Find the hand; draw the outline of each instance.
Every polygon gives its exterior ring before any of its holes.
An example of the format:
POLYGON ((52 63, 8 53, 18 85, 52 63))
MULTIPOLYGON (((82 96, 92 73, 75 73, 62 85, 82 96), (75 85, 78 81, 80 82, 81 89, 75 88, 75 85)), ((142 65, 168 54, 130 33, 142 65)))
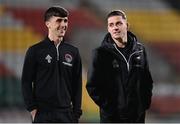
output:
POLYGON ((37 110, 38 109, 35 109, 30 112, 32 117, 32 120, 34 120, 37 110))

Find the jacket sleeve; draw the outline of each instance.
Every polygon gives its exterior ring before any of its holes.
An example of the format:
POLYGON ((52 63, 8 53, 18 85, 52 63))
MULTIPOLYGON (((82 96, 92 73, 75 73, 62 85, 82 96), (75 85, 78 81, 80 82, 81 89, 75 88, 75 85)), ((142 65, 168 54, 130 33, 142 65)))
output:
POLYGON ((144 49, 145 61, 145 65, 144 70, 142 74, 143 74, 142 79, 142 83, 143 85, 141 89, 143 89, 143 94, 142 92, 143 97, 142 95, 143 102, 145 109, 149 109, 151 104, 152 95, 153 83, 152 77, 149 69, 149 66, 147 58, 146 52, 144 49))
POLYGON ((78 49, 77 51, 77 55, 75 59, 76 59, 75 64, 73 70, 73 90, 72 88, 73 94, 72 93, 73 98, 72 96, 73 111, 76 119, 78 120, 82 114, 81 106, 82 100, 82 66, 81 59, 78 49))
POLYGON ((86 88, 89 95, 96 104, 100 107, 102 107, 103 102, 101 90, 102 89, 101 84, 103 81, 103 74, 102 59, 100 59, 101 55, 100 57, 97 51, 98 50, 94 50, 92 54, 92 61, 90 65, 90 67, 88 71, 87 79, 86 88))
POLYGON ((21 80, 22 84, 22 91, 25 104, 28 111, 31 111, 36 108, 36 104, 34 96, 33 88, 33 84, 35 75, 35 61, 34 52, 30 47, 27 52, 26 53, 26 54, 24 62, 22 76, 21 80))

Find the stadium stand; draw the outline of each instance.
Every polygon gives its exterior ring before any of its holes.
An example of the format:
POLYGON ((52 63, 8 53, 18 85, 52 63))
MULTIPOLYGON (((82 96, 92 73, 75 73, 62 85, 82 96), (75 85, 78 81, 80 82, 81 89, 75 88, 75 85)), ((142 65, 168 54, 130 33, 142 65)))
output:
POLYGON ((168 1, 170 0, 165 0, 165 3, 166 1, 169 5, 173 6, 171 7, 177 9, 175 10, 180 10, 180 1, 178 0, 174 0, 168 1))
MULTIPOLYGON (((7 10, 12 13, 15 18, 19 20, 22 20, 25 24, 26 25, 32 27, 36 33, 38 33, 42 35, 46 35, 46 28, 43 21, 43 16, 45 9, 43 8, 30 8, 18 7, 20 8, 12 7, 7 7, 7 10), (33 20, 36 19, 35 21, 33 20)), ((102 27, 102 23, 98 19, 97 20, 93 14, 84 9, 85 10, 75 9, 70 9, 70 15, 69 20, 70 18, 69 24, 69 28, 67 34, 68 35, 72 29, 80 26, 81 27, 88 28, 97 27, 95 28, 100 28, 102 27)))
POLYGON ((12 17, 11 13, 6 12, 1 16, 0 25, 0 35, 1 33, 0 40, 0 51, 19 51, 23 52, 28 48, 26 47, 30 45, 34 42, 37 42, 40 38, 41 36, 37 34, 32 31, 32 28, 28 27, 24 27, 23 25, 24 25, 22 21, 18 20, 16 20, 12 17))
POLYGON ((141 0, 117 0, 119 1, 115 0, 110 0, 112 1, 106 0, 91 0, 91 3, 97 6, 98 6, 99 10, 106 13, 112 10, 113 9, 122 9, 126 11, 129 10, 141 10, 139 11, 143 10, 144 12, 144 10, 157 11, 161 11, 169 9, 168 5, 163 2, 160 0, 153 0, 149 1, 141 0))
POLYGON ((180 68, 180 63, 179 65, 180 61, 179 59, 180 57, 180 53, 179 55, 180 51, 180 43, 178 42, 172 42, 174 41, 170 42, 164 43, 163 44, 160 42, 161 43, 151 44, 154 49, 158 50, 158 54, 159 54, 163 57, 172 65, 173 65, 173 69, 174 67, 175 69, 179 74, 180 68))
POLYGON ((74 8, 78 8, 79 4, 80 4, 80 0, 66 0, 62 1, 56 0, 37 0, 39 1, 35 0, 22 0, 24 1, 20 0, 1 0, 0 3, 13 7, 20 8, 24 7, 25 8, 47 8, 51 6, 62 6, 66 8, 72 9, 74 8))
MULTIPOLYGON (((55 0, 0 0, 0 99, 2 100, 0 103, 0 107, 6 111, 0 111, 0 122, 30 122, 29 114, 25 113, 24 109, 16 112, 8 110, 7 106, 11 106, 11 107, 20 105, 22 109, 22 103, 19 89, 20 87, 20 80, 24 56, 25 52, 28 47, 41 39, 47 33, 42 18, 43 13, 46 8, 53 5, 60 5, 66 8, 70 11, 70 24, 67 36, 68 40, 72 41, 71 43, 76 45, 80 50, 83 60, 84 65, 83 72, 83 117, 81 118, 81 122, 98 122, 98 109, 89 97, 84 89, 86 81, 86 76, 88 64, 92 49, 99 45, 106 31, 105 18, 106 14, 113 9, 123 9, 127 13, 130 24, 130 30, 137 34, 138 38, 144 43, 148 50, 150 66, 155 83, 151 111, 146 115, 150 116, 154 114, 156 117, 163 116, 167 117, 176 114, 180 112, 179 102, 180 94, 175 92, 177 91, 179 81, 180 65, 179 57, 180 41, 180 26, 179 22, 180 20, 179 11, 176 10, 178 5, 178 3, 175 8, 170 8, 176 6, 167 0, 152 0, 148 1, 144 0, 79 0, 67 0, 63 1, 55 0), (178 109, 173 109, 168 106, 173 106, 178 109), (164 92, 160 93, 162 89, 164 92), (6 104, 6 107, 2 106, 6 104)), ((153 121, 149 118, 147 118, 148 122, 153 121)), ((178 0, 172 0, 177 2, 178 0)))
POLYGON ((4 6, 0 5, 0 16, 2 16, 4 11, 4 6))
POLYGON ((1 109, 11 107, 22 107, 23 105, 22 97, 21 93, 20 76, 20 70, 22 70, 22 65, 23 59, 21 59, 22 62, 18 64, 18 60, 19 56, 24 56, 24 53, 28 46, 39 39, 41 37, 36 34, 32 32, 31 28, 25 27, 23 26, 23 22, 19 20, 14 19, 10 13, 6 11, 6 7, 5 6, 1 6, 0 23, 0 100, 1 98, 0 107, 1 109))
POLYGON ((6 66, 2 63, 0 63, 0 97, 1 101, 0 104, 0 108, 5 107, 9 107, 14 106, 19 107, 17 106, 22 106, 22 97, 20 97, 21 95, 20 84, 20 80, 18 80, 13 72, 6 66))

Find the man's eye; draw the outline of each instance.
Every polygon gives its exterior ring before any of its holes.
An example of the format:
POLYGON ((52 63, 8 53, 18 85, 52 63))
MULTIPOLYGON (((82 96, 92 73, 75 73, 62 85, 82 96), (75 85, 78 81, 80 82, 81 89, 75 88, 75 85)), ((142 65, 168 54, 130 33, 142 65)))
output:
POLYGON ((119 22, 115 25, 119 26, 123 24, 124 23, 119 22))
POLYGON ((62 19, 58 19, 57 22, 62 22, 62 19))
POLYGON ((65 24, 67 21, 68 23, 68 19, 64 19, 65 24))
POLYGON ((109 23, 109 27, 113 27, 113 26, 112 22, 110 25, 109 23))

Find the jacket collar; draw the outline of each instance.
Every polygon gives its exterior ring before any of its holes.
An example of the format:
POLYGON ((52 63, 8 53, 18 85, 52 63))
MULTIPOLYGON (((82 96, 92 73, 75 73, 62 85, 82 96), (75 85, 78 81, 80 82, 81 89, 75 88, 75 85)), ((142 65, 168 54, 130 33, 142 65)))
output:
MULTIPOLYGON (((46 36, 46 38, 44 40, 47 44, 55 46, 53 41, 50 40, 48 36, 46 36)), ((63 39, 60 44, 63 44, 64 42, 64 37, 63 39)))
MULTIPOLYGON (((114 44, 115 43, 112 38, 110 34, 111 33, 107 33, 104 38, 101 44, 101 47, 109 49, 114 49, 113 43, 114 44)), ((136 49, 137 43, 138 42, 136 37, 132 32, 128 31, 127 34, 128 38, 128 42, 133 42, 132 52, 133 51, 136 49)))

